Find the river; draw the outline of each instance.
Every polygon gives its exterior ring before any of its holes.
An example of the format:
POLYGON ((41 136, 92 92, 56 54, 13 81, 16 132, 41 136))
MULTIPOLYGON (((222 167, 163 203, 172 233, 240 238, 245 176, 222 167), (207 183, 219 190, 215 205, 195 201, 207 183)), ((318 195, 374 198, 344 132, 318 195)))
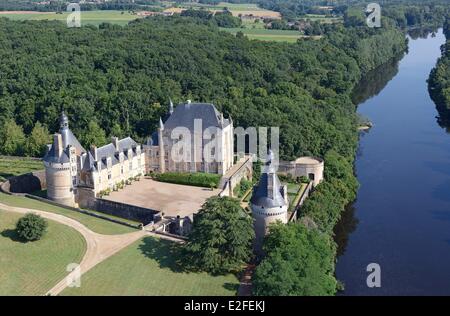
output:
POLYGON ((356 200, 345 212, 335 231, 339 249, 335 276, 345 284, 344 295, 450 295, 450 137, 444 126, 440 126, 437 121, 438 112, 428 93, 426 81, 440 54, 440 46, 446 41, 441 29, 436 36, 429 35, 425 38, 409 39, 409 50, 404 56, 381 67, 365 78, 357 89, 354 98, 359 103, 358 112, 370 119, 374 126, 369 132, 361 134, 355 165, 355 170, 360 186, 356 200), (365 270, 369 263, 378 263, 381 269, 381 288, 369 288, 365 282, 369 273, 365 270))

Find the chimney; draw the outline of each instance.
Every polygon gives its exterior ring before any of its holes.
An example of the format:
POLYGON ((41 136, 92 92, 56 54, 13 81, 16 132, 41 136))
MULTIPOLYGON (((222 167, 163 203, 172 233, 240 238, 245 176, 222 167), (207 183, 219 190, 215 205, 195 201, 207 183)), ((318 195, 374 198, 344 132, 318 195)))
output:
POLYGON ((62 135, 58 133, 57 133, 55 134, 54 135, 54 145, 55 151, 54 149, 55 157, 60 157, 62 154, 63 150, 63 146, 62 135))
POLYGON ((273 199, 274 199, 275 196, 274 191, 276 189, 275 186, 275 174, 271 173, 268 173, 267 176, 268 181, 267 185, 268 189, 267 187, 268 198, 273 199))
POLYGON ((287 185, 284 185, 283 188, 283 197, 286 204, 287 205, 289 205, 288 194, 288 192, 287 185))
POLYGON ((97 147, 95 145, 91 145, 90 150, 91 153, 94 158, 94 161, 98 161, 98 156, 97 147))
POLYGON ((115 148, 115 151, 118 152, 119 150, 119 142, 118 137, 111 137, 111 141, 115 148))

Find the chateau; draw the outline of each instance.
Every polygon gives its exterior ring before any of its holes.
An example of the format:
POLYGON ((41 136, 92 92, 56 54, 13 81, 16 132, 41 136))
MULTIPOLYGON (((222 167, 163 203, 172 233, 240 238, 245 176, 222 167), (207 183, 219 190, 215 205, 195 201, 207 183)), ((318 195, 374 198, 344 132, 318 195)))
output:
POLYGON ((69 119, 63 112, 60 117, 60 129, 58 133, 54 134, 53 143, 49 144, 44 160, 47 188, 47 197, 57 202, 70 206, 86 205, 83 200, 87 197, 96 198, 101 191, 112 190, 120 183, 152 171, 159 172, 173 171, 178 172, 203 172, 225 174, 233 165, 233 123, 231 119, 226 119, 217 110, 213 104, 201 103, 194 103, 188 102, 174 108, 170 101, 169 114, 165 121, 160 118, 160 126, 157 131, 152 134, 146 145, 142 146, 129 137, 120 140, 116 137, 112 137, 111 143, 101 147, 92 146, 89 150, 84 149, 69 128, 69 119), (182 140, 187 142, 191 152, 183 152, 183 146, 178 151, 176 146, 182 140), (180 154, 188 159, 179 161, 172 153, 180 154), (188 139, 182 139, 186 134, 188 139))
MULTIPOLYGON (((201 204, 192 204, 196 197, 192 196, 183 196, 183 192, 173 193, 179 190, 188 190, 173 184, 169 190, 166 184, 156 183, 151 179, 145 178, 128 191, 127 195, 117 199, 121 192, 111 193, 116 198, 110 197, 102 198, 103 194, 123 188, 123 184, 151 172, 161 173, 168 172, 202 172, 222 175, 218 196, 234 196, 233 191, 243 179, 251 180, 253 172, 253 155, 245 155, 234 162, 234 130, 232 118, 227 119, 210 103, 193 103, 189 101, 176 107, 170 102, 167 116, 160 119, 159 128, 147 139, 146 144, 142 146, 129 137, 122 139, 113 136, 110 143, 101 147, 91 146, 89 150, 84 149, 69 128, 69 119, 63 112, 60 117, 60 128, 58 133, 54 134, 53 143, 48 145, 48 149, 44 158, 47 198, 67 206, 87 208, 143 222, 147 224, 164 212, 167 216, 166 220, 181 227, 181 223, 198 210, 201 204)), ((274 152, 270 151, 258 184, 254 187, 250 203, 256 236, 255 250, 260 253, 262 243, 270 224, 279 221, 286 224, 293 216, 288 213, 289 204, 287 186, 281 184, 277 174, 282 174, 293 179, 306 176, 310 180, 294 208, 300 205, 312 189, 322 181, 324 165, 323 159, 312 157, 302 157, 290 162, 275 160, 274 152)), ((197 198, 204 193, 196 192, 197 198)))
POLYGON ((160 172, 199 172, 214 173, 223 175, 233 166, 234 152, 234 136, 233 123, 231 119, 225 119, 222 113, 219 113, 213 104, 203 103, 194 103, 188 102, 178 105, 175 109, 170 101, 169 114, 165 121, 161 119, 159 128, 151 136, 144 147, 147 159, 146 170, 160 172), (185 144, 185 149, 178 145, 180 140, 185 144))

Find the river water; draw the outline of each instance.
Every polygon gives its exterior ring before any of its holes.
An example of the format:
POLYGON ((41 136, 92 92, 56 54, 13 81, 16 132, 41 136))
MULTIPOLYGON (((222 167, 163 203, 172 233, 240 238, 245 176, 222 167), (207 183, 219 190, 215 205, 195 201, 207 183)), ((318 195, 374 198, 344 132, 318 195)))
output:
POLYGON ((344 295, 450 295, 450 135, 437 121, 437 110, 428 93, 426 80, 440 53, 440 47, 446 40, 440 29, 435 35, 429 35, 424 38, 410 39, 408 52, 404 56, 385 65, 370 74, 355 91, 354 99, 359 103, 358 111, 375 125, 370 131, 362 134, 355 164, 355 169, 360 185, 356 201, 347 209, 336 229, 336 239, 339 245, 336 275, 345 285, 344 295), (369 263, 378 263, 381 269, 381 288, 369 288, 365 282, 369 273, 366 269, 369 263))

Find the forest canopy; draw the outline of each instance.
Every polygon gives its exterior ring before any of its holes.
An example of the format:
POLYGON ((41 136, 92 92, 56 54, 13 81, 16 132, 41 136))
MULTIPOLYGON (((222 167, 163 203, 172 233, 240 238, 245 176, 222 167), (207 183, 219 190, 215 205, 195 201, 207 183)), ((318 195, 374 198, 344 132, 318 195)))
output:
POLYGON ((405 48, 404 35, 394 30, 378 30, 363 28, 338 28, 321 41, 300 41, 295 44, 253 41, 223 32, 203 19, 190 17, 155 17, 136 21, 124 27, 108 24, 98 27, 67 28, 64 24, 54 21, 10 21, 4 18, 0 19, 0 124, 12 120, 17 123, 26 135, 30 134, 38 121, 51 132, 57 131, 59 111, 64 110, 68 113, 71 127, 81 141, 92 139, 88 133, 104 130, 106 136, 131 136, 142 142, 156 128, 159 117, 166 113, 169 97, 176 103, 189 99, 204 102, 211 102, 234 119, 236 126, 280 126, 281 156, 288 159, 304 154, 324 155, 330 148, 347 157, 352 157, 356 146, 354 105, 350 102, 349 93, 364 71, 372 69, 405 48))

